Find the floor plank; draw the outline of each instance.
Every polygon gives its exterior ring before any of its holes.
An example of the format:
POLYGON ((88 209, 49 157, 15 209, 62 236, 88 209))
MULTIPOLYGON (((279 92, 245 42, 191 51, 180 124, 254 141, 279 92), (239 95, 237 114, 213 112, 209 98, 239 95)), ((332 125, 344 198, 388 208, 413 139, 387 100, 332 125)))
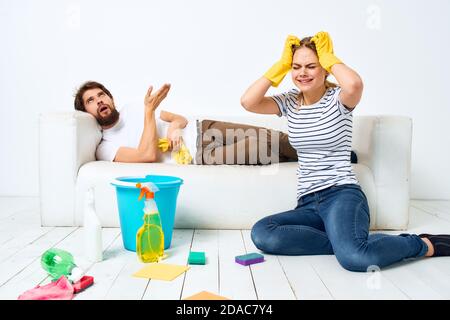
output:
MULTIPOLYGON (((0 299, 16 299, 18 295, 38 285, 42 285, 50 282, 50 279, 45 271, 41 266, 39 257, 13 277, 4 285, 0 287, 0 299)), ((75 262, 89 273, 89 266, 91 263, 86 260, 83 255, 82 248, 79 244, 81 240, 82 228, 78 228, 67 236, 64 233, 60 242, 56 242, 54 246, 71 252, 74 256, 75 262)), ((116 228, 103 228, 102 236, 103 242, 103 248, 106 248, 110 243, 118 234, 119 230, 116 228)), ((44 248, 40 254, 41 255, 48 248, 44 248)))
MULTIPOLYGON (((31 229, 36 230, 40 225, 40 218, 38 213, 34 210, 21 210, 6 218, 0 220, 0 247, 13 239, 19 238, 19 235, 23 234, 27 232, 31 229)), ((47 230, 51 230, 48 227, 47 230)), ((0 209, 1 212, 1 206, 0 209)))
POLYGON ((16 254, 18 252, 22 250, 26 247, 33 244, 35 242, 40 238, 44 236, 55 228, 52 227, 25 227, 21 229, 14 232, 8 233, 8 240, 0 244, 0 264, 16 254))
POLYGON ((341 267, 334 255, 324 255, 320 256, 311 256, 311 264, 333 297, 338 300, 357 299, 363 300, 370 299, 390 299, 401 300, 408 299, 407 295, 399 289, 387 278, 378 270, 374 269, 373 272, 351 272, 341 267))
POLYGON ((7 282, 0 287, 0 300, 16 300, 19 296, 21 294, 28 290, 33 288, 47 278, 47 273, 41 268, 40 260, 36 259, 30 264, 15 275, 7 282))
POLYGON ((203 291, 208 291, 215 294, 219 294, 219 263, 218 238, 219 234, 218 230, 195 230, 192 244, 191 251, 199 252, 200 251, 205 252, 206 258, 206 265, 189 265, 190 269, 186 273, 181 299, 183 299, 203 291))
POLYGON ((242 234, 240 230, 219 230, 219 262, 220 286, 219 293, 220 295, 233 300, 256 299, 256 293, 251 272, 249 266, 243 266, 235 262, 235 257, 239 255, 246 254, 245 246, 242 234))
POLYGON ((447 221, 450 221, 450 201, 440 200, 441 201, 433 200, 412 200, 411 203, 412 206, 418 209, 420 209, 434 216, 438 217, 447 221))
POLYGON ((319 299, 324 300, 328 300, 333 299, 333 297, 316 272, 311 263, 314 258, 310 256, 279 256, 279 260, 293 290, 297 299, 304 300, 315 300, 319 299))
MULTIPOLYGON (((163 263, 181 265, 187 265, 188 257, 192 242, 194 230, 188 229, 174 229, 171 247, 166 251, 167 257, 162 261, 163 263)), ((143 297, 144 300, 178 300, 180 299, 185 279, 185 273, 172 281, 150 280, 143 297)))
POLYGON ((3 220, 7 218, 12 218, 14 215, 22 213, 24 211, 32 211, 39 217, 38 211, 39 211, 39 197, 0 197, 0 221, 3 225, 3 220))
POLYGON ((68 227, 66 228, 55 228, 41 237, 31 244, 20 250, 6 260, 0 263, 0 270, 3 270, 0 274, 0 286, 4 285, 9 280, 24 269, 35 260, 39 259, 44 251, 52 247, 77 229, 74 227, 68 227))
MULTIPOLYGON (((450 257, 444 257, 440 258, 426 258, 410 259, 384 269, 380 272, 386 277, 408 296, 412 299, 448 299, 448 293, 450 277, 447 271, 450 271, 450 257), (438 278, 434 277, 437 273, 442 275, 438 278), (429 278, 426 274, 430 274, 429 278)), ((407 232, 415 234, 426 233, 450 233, 450 221, 444 220, 421 209, 416 206, 411 206, 410 213, 411 215, 409 227, 407 232)), ((385 232, 383 233, 392 234, 397 234, 402 232, 393 231, 385 232)))
MULTIPOLYGON (((290 285, 289 281, 286 276, 280 263, 278 256, 272 255, 264 254, 265 261, 263 263, 259 263, 249 266, 251 270, 257 293, 257 298, 260 300, 266 300, 270 299, 275 300, 292 300, 296 298, 293 288, 290 285)), ((252 241, 251 242, 250 230, 242 230, 247 253, 256 252, 260 252, 254 245, 252 241)))
MULTIPOLYGON (((407 270, 412 273, 413 277, 414 277, 426 284, 426 286, 437 293, 441 297, 446 300, 450 299, 450 273, 449 275, 450 257, 439 257, 437 258, 430 258, 432 259, 425 258, 419 262, 415 262, 410 264, 404 268, 405 272, 407 270)), ((402 290, 406 291, 406 288, 411 288, 411 284, 409 284, 402 290)))
POLYGON ((421 271, 425 266, 422 261, 415 261, 413 262, 409 261, 400 263, 393 267, 382 270, 381 273, 406 295, 411 299, 416 300, 437 300, 444 299, 444 296, 434 289, 429 280, 421 278, 415 270, 417 266, 420 274, 421 271))
POLYGON ((112 285, 104 299, 113 300, 141 300, 144 293, 148 283, 148 279, 134 277, 131 275, 145 266, 145 264, 139 261, 136 252, 127 251, 122 254, 126 256, 126 263, 117 276, 114 281, 112 285))
POLYGON ((95 284, 93 286, 77 295, 74 299, 81 300, 100 300, 105 299, 110 289, 113 285, 115 280, 127 263, 129 259, 129 255, 124 248, 121 236, 117 236, 112 243, 106 250, 104 253, 103 261, 96 263, 89 269, 88 274, 94 277, 95 284))
MULTIPOLYGON (((89 260, 85 253, 85 232, 83 227, 79 227, 77 230, 70 235, 55 246, 56 247, 67 251, 71 253, 77 266, 84 270, 86 274, 89 274, 89 270, 95 263, 89 260)), ((120 230, 117 228, 102 228, 102 247, 103 251, 107 250, 107 249, 120 234, 120 230)))

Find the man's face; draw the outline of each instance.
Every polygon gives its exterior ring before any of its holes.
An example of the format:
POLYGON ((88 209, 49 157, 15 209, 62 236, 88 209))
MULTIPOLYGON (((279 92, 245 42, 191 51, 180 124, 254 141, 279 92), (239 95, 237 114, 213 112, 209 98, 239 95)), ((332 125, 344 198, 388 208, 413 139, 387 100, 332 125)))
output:
POLYGON ((87 90, 84 94, 82 98, 86 111, 95 117, 100 125, 104 127, 110 126, 117 122, 119 114, 115 107, 114 102, 101 88, 97 88, 87 90))

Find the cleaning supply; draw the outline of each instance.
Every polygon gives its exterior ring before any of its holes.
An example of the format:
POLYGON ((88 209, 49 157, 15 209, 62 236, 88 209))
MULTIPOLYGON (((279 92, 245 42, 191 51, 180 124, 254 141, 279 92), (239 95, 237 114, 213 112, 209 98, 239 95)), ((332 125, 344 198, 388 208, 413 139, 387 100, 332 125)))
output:
POLYGON ((189 253, 188 262, 190 264, 205 265, 206 261, 205 252, 192 252, 192 251, 189 253))
POLYGON ((316 35, 312 37, 311 41, 314 42, 318 56, 320 65, 329 73, 331 73, 331 68, 333 65, 342 63, 342 61, 335 56, 334 53, 333 44, 331 38, 327 32, 320 31, 316 35))
POLYGON ((102 228, 99 220, 95 211, 94 204, 94 196, 93 189, 89 188, 87 192, 85 197, 84 216, 84 231, 85 249, 85 253, 89 261, 94 262, 98 262, 102 261, 103 257, 102 240, 102 228))
POLYGON ((143 219, 144 223, 138 230, 136 236, 136 251, 139 258, 143 263, 152 262, 157 262, 162 259, 164 252, 164 234, 163 234, 160 216, 153 194, 159 190, 154 184, 150 183, 141 184, 137 182, 136 187, 141 189, 141 190, 138 200, 141 200, 145 195, 144 215, 143 219))
POLYGON ((176 151, 174 151, 172 152, 172 156, 177 164, 182 164, 184 165, 192 163, 193 158, 192 157, 190 153, 183 140, 181 140, 180 148, 176 151))
POLYGON ((117 204, 123 244, 125 249, 131 251, 136 252, 136 236, 137 232, 142 225, 142 219, 143 217, 142 210, 144 206, 144 201, 137 201, 140 191, 136 187, 136 183, 144 184, 150 182, 160 189, 156 194, 155 199, 161 219, 161 224, 163 228, 164 238, 164 249, 168 250, 171 244, 177 206, 177 199, 181 185, 185 182, 181 178, 173 176, 161 175, 147 175, 145 176, 130 176, 118 177, 112 181, 112 185, 115 186, 117 198, 117 204))
POLYGON ((84 272, 81 268, 77 267, 74 261, 72 254, 64 250, 56 248, 51 248, 43 253, 41 257, 41 265, 46 272, 52 277, 53 281, 60 279, 61 276, 66 276, 72 283, 78 281, 82 277, 84 272))
MULTIPOLYGON (((181 142, 180 147, 177 151, 172 151, 172 156, 177 164, 189 164, 192 162, 193 158, 190 153, 183 140, 182 138, 181 142)), ((158 141, 158 147, 162 152, 166 152, 169 150, 170 146, 170 140, 166 138, 160 138, 158 141)))
POLYGON ((165 152, 169 150, 170 146, 170 140, 166 138, 160 138, 158 141, 158 148, 163 152, 165 152))
POLYGON ((78 293, 93 285, 94 281, 94 278, 91 276, 84 275, 78 282, 73 283, 73 291, 74 293, 78 293))
POLYGON ((235 257, 235 262, 240 264, 246 266, 257 263, 263 262, 264 260, 264 256, 258 253, 251 253, 247 254, 238 256, 235 257))
POLYGON ((273 87, 278 87, 278 86, 292 67, 292 62, 293 56, 292 47, 300 45, 300 40, 297 36, 289 35, 285 41, 284 49, 282 55, 281 59, 274 64, 264 75, 264 77, 271 81, 273 87))
POLYGON ((91 276, 84 276, 79 280, 75 283, 71 284, 67 277, 63 275, 59 279, 48 284, 43 286, 38 285, 36 287, 26 291, 19 296, 17 300, 71 300, 74 295, 82 291, 94 284, 94 278, 91 276))
POLYGON ((26 291, 19 296, 17 300, 71 300, 75 294, 74 288, 70 282, 65 276, 61 276, 58 280, 43 286, 36 286, 36 287, 26 291))

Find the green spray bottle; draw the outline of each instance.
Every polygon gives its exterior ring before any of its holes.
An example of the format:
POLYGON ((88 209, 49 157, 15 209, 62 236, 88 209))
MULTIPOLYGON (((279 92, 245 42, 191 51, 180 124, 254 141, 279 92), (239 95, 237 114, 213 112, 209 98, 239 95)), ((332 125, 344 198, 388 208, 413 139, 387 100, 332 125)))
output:
POLYGON ((137 183, 135 187, 140 188, 141 192, 138 201, 145 197, 143 224, 138 230, 136 236, 136 251, 139 258, 143 263, 153 262, 157 262, 161 260, 164 254, 164 234, 163 234, 160 216, 153 194, 159 190, 154 184, 150 183, 140 184, 142 183, 137 183))

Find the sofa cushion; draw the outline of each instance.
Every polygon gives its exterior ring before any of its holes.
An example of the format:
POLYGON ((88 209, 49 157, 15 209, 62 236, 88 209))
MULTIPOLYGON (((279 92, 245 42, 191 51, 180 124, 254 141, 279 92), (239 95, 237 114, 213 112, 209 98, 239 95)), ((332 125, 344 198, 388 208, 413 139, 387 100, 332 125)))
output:
MULTIPOLYGON (((254 223, 265 216, 293 209, 296 205, 296 176, 297 162, 292 162, 260 166, 226 165, 182 165, 158 163, 142 163, 132 164, 101 161, 94 161, 85 164, 80 168, 77 180, 76 189, 77 194, 84 195, 89 187, 94 187, 96 207, 102 225, 106 227, 119 227, 119 220, 115 189, 110 183, 115 178, 125 176, 144 176, 149 174, 177 176, 185 180, 179 191, 175 221, 175 228, 250 229, 254 223)), ((371 228, 376 220, 376 196, 372 173, 367 166, 360 164, 352 164, 359 183, 368 198, 371 218, 371 228)), ((83 196, 78 196, 76 206, 76 224, 81 226, 83 219, 83 196)))

